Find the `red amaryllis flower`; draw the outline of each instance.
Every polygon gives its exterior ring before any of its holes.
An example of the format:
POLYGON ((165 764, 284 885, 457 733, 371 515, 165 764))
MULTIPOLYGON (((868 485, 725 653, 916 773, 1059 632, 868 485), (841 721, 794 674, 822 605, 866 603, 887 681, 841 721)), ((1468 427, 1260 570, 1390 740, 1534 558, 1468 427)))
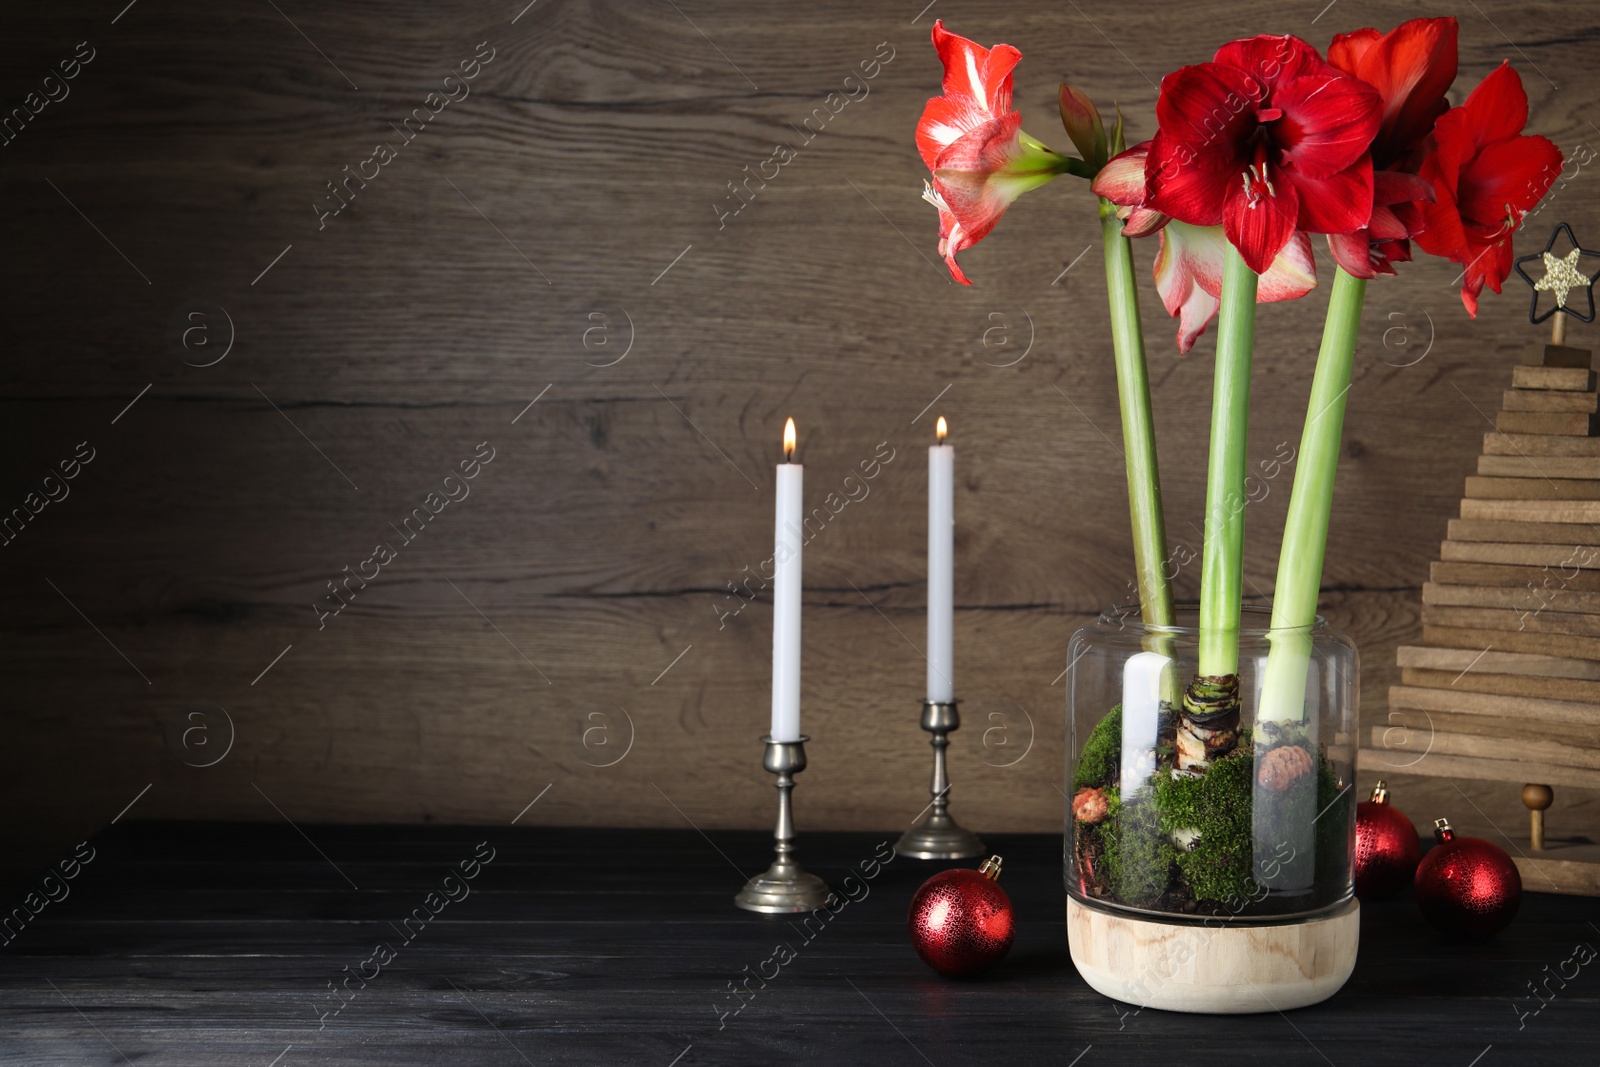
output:
MULTIPOLYGON (((1154 268, 1156 285, 1168 314, 1179 319, 1177 342, 1180 353, 1187 353, 1218 312, 1226 248, 1223 228, 1193 226, 1173 220, 1146 205, 1145 169, 1150 141, 1127 150, 1108 162, 1092 185, 1095 192, 1120 206, 1118 214, 1124 221, 1123 234, 1134 238, 1158 233, 1160 245, 1154 268)), ((1297 231, 1260 276, 1257 289, 1258 304, 1299 298, 1316 286, 1315 266, 1309 237, 1297 231)))
POLYGON ((954 254, 986 237, 1015 197, 1048 181, 1077 161, 1068 161, 1021 131, 1021 114, 1012 110, 1012 72, 1022 56, 1016 48, 1000 43, 990 50, 944 29, 941 20, 935 20, 932 40, 945 69, 942 96, 929 101, 918 124, 916 138, 919 152, 933 174, 933 182, 924 196, 940 210, 940 250, 957 282, 971 284, 955 264, 954 254))
POLYGON ((1370 225, 1354 233, 1328 236, 1331 254, 1344 270, 1362 279, 1395 272, 1391 262, 1411 260, 1410 241, 1425 225, 1421 202, 1433 199, 1432 185, 1416 176, 1422 160, 1424 144, 1437 118, 1450 108, 1445 94, 1457 74, 1457 24, 1455 18, 1413 18, 1385 35, 1371 28, 1336 36, 1328 48, 1330 65, 1373 86, 1382 96, 1382 118, 1371 148, 1374 171, 1374 203, 1370 225))
POLYGON ((1458 57, 1458 25, 1455 17, 1412 19, 1384 35, 1370 28, 1335 36, 1328 49, 1329 64, 1370 84, 1382 95, 1381 123, 1371 145, 1374 167, 1383 170, 1412 156, 1432 130, 1435 122, 1450 107, 1445 95, 1456 76, 1458 57))
POLYGON ((1318 233, 1350 233, 1368 224, 1373 200, 1372 166, 1368 150, 1380 122, 1381 99, 1376 89, 1329 66, 1309 44, 1293 36, 1262 36, 1225 44, 1210 62, 1183 68, 1164 78, 1157 104, 1158 132, 1151 144, 1146 170, 1150 207, 1198 227, 1219 225, 1253 271, 1263 273, 1297 230, 1318 233))
POLYGON ((1422 250, 1465 265, 1461 298, 1470 315, 1476 316, 1478 297, 1486 282, 1496 294, 1512 268, 1512 238, 1524 215, 1544 196, 1561 168, 1564 159, 1558 148, 1545 137, 1521 135, 1527 119, 1527 98, 1518 74, 1505 62, 1475 88, 1461 107, 1451 108, 1434 125, 1435 151, 1422 165, 1420 174, 1434 185, 1436 200, 1424 206, 1425 230, 1415 238, 1422 250))

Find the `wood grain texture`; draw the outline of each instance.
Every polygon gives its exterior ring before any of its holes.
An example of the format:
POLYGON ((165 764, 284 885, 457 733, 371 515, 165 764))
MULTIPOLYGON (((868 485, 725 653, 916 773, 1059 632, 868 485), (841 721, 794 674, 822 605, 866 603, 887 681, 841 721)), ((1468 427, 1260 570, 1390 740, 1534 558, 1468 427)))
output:
POLYGON ((1533 587, 1480 586, 1426 583, 1423 588, 1423 605, 1499 608, 1528 612, 1552 610, 1564 613, 1600 614, 1600 594, 1579 591, 1563 586, 1557 578, 1548 584, 1533 587))
POLYGON ((1591 437, 1594 429, 1594 415, 1582 413, 1557 413, 1504 410, 1497 414, 1495 421, 1497 429, 1508 435, 1555 435, 1577 437, 1591 437))
POLYGON ((1542 345, 1530 345, 1522 357, 1525 364, 1556 368, 1572 368, 1591 369, 1593 361, 1593 352, 1587 348, 1546 342, 1542 345))
MULTIPOLYGON (((1583 731, 1576 737, 1558 730, 1552 736, 1529 739, 1519 734, 1516 718, 1509 717, 1497 720, 1486 720, 1475 730, 1456 730, 1437 720, 1427 735, 1427 747, 1415 746, 1414 752, 1501 761, 1519 765, 1516 770, 1504 776, 1508 780, 1521 776, 1523 764, 1542 765, 1554 770, 1588 772, 1590 777, 1580 782, 1587 787, 1600 786, 1600 746, 1596 746, 1595 739, 1600 730, 1583 731)), ((1395 755, 1407 751, 1392 744, 1392 727, 1374 726, 1369 733, 1370 748, 1385 748, 1395 755)))
POLYGON ((1583 436, 1550 435, 1543 433, 1526 433, 1496 432, 1484 434, 1483 453, 1491 455, 1512 455, 1530 457, 1600 457, 1600 439, 1583 436))
POLYGON ((1539 886, 1542 890, 1591 897, 1600 896, 1600 846, 1587 842, 1547 842, 1547 848, 1528 855, 1518 855, 1513 857, 1525 885, 1539 886))
POLYGON ((1360 904, 1352 899, 1330 914, 1300 923, 1259 926, 1222 924, 1213 930, 1194 924, 1165 923, 1084 905, 1069 896, 1065 906, 1069 947, 1075 968, 1090 986, 1107 997, 1167 1011, 1223 1015, 1250 1014, 1304 1007, 1324 1002, 1344 985, 1354 968, 1360 943, 1360 904))
POLYGON ((1443 712, 1507 717, 1521 714, 1529 719, 1600 724, 1600 708, 1585 702, 1502 696, 1497 694, 1406 686, 1392 686, 1389 692, 1390 706, 1443 712))
MULTIPOLYGON (((1538 543, 1460 542, 1446 539, 1440 546, 1440 561, 1448 563, 1506 565, 1549 574, 1563 574, 1600 568, 1600 555, 1591 544, 1600 540, 1593 535, 1598 532, 1592 523, 1569 523, 1572 534, 1571 542, 1538 543)), ((1462 500, 1463 511, 1471 504, 1474 515, 1481 514, 1478 506, 1490 502, 1462 500)), ((1497 509, 1502 516, 1514 512, 1515 508, 1497 509)))
POLYGON ((1413 668, 1449 671, 1459 675, 1477 666, 1484 672, 1564 678, 1600 680, 1600 661, 1490 650, 1472 650, 1466 647, 1431 647, 1416 645, 1401 645, 1397 652, 1397 660, 1403 670, 1413 668))
POLYGON ((1538 674, 1490 673, 1480 668, 1482 664, 1474 664, 1472 669, 1464 668, 1456 671, 1403 667, 1401 671, 1401 685, 1448 690, 1519 696, 1528 696, 1593 704, 1600 703, 1600 682, 1579 678, 1571 678, 1538 674))
POLYGON ((1588 637, 1515 630, 1482 629, 1430 623, 1423 626, 1423 638, 1427 643, 1476 652, 1491 649, 1559 658, 1600 659, 1600 642, 1588 637))
MULTIPOLYGON (((1324 46, 1331 33, 1408 19, 1412 6, 1389 1, 1324 16, 1261 4, 1153 3, 1093 21, 1073 6, 974 2, 953 13, 830 1, 796 12, 705 1, 650 6, 588 0, 490 9, 458 2, 228 7, 177 0, 116 11, 40 4, 10 13, 0 55, 13 101, 87 35, 98 56, 0 157, 6 211, 1 508, 15 507, 83 440, 97 458, 0 553, 7 719, 7 862, 33 863, 109 821, 146 787, 135 816, 471 822, 510 818, 550 784, 523 822, 760 828, 773 812, 756 738, 766 729, 770 600, 762 589, 746 607, 730 589, 770 555, 771 469, 784 416, 795 416, 815 505, 886 443, 896 456, 808 547, 804 707, 812 760, 796 795, 803 827, 899 827, 925 803, 928 747, 916 724, 923 622, 924 448, 936 413, 950 417, 957 446, 957 674, 965 722, 952 747, 955 813, 978 830, 1060 828, 1065 650, 1073 629, 1128 594, 1133 575, 1097 219, 1086 189, 1066 179, 1021 198, 963 263, 976 286, 952 285, 940 261, 911 131, 940 74, 926 35, 936 14, 965 35, 1022 46, 1015 96, 1029 132, 1062 149, 1054 92, 1063 74, 1148 138, 1159 76, 1249 32, 1297 32, 1324 46), (343 611, 319 625, 315 604, 483 441, 496 457, 343 611), (334 217, 318 222, 328 183, 356 166, 482 42, 495 59, 334 217), (893 57, 775 178, 744 181, 886 43, 893 57), (231 715, 233 746, 210 768, 180 741, 197 704, 231 715)), ((1512 366, 1537 338, 1516 288, 1464 314, 1454 265, 1421 257, 1370 287, 1345 424, 1321 609, 1362 648, 1365 713, 1382 715, 1397 645, 1419 635, 1418 592, 1506 384, 1594 389, 1589 371, 1512 366)), ((1594 137, 1587 77, 1600 11, 1559 9, 1564 32, 1508 45, 1495 27, 1527 23, 1525 6, 1488 0, 1462 18, 1459 98, 1507 56, 1524 68, 1533 131, 1571 151, 1594 137)), ((1182 358, 1149 278, 1155 243, 1136 244, 1171 543, 1199 548, 1213 331, 1182 358)), ((1251 462, 1299 441, 1332 267, 1319 251, 1323 291, 1260 311, 1251 462)), ((1284 471, 1247 509, 1245 590, 1269 597, 1292 471, 1284 471)), ((1583 174, 1515 242, 1519 256, 1541 244, 1547 221, 1600 225, 1600 185, 1583 174)), ((1600 459, 1600 441, 1576 439, 1560 455, 1600 459)), ((1178 596, 1196 595, 1196 564, 1178 573, 1178 596)), ((1511 458, 1531 439, 1490 434, 1511 458)), ((220 746, 224 722, 210 711, 205 737, 220 746)))
POLYGON ((1451 752, 1389 747, 1365 747, 1358 751, 1358 767, 1363 771, 1382 776, 1387 768, 1400 768, 1407 774, 1435 776, 1457 779, 1479 779, 1506 782, 1521 781, 1573 787, 1590 791, 1600 788, 1600 771, 1549 764, 1537 759, 1502 758, 1494 755, 1492 748, 1486 749, 1487 756, 1463 755, 1451 752))
POLYGON ((1497 477, 1467 476, 1464 497, 1483 499, 1508 500, 1573 500, 1592 501, 1600 498, 1600 480, 1542 477, 1497 477))
POLYGON ((1593 391, 1596 386, 1596 378, 1593 370, 1521 365, 1513 368, 1513 386, 1520 389, 1568 391, 1593 391))
POLYGON ((1566 610, 1569 604, 1576 608, 1577 593, 1571 598, 1557 598, 1551 607, 1542 610, 1536 607, 1521 609, 1423 605, 1423 625, 1514 631, 1536 634, 1553 634, 1600 638, 1600 619, 1579 610, 1566 610))
POLYGON ((1600 519, 1600 502, 1580 500, 1491 500, 1462 498, 1460 512, 1461 518, 1505 521, 1523 519, 1533 522, 1562 522, 1590 526, 1600 519))
MULTIPOLYGON (((1370 734, 1372 745, 1379 747, 1394 743, 1397 729, 1417 732, 1422 736, 1467 735, 1502 739, 1509 744, 1520 744, 1528 732, 1527 721, 1508 708, 1503 716, 1430 712, 1426 717, 1411 715, 1395 718, 1408 720, 1373 725, 1370 734)), ((1590 766, 1589 760, 1600 748, 1600 723, 1586 723, 1561 719, 1540 720, 1537 732, 1539 743, 1555 742, 1580 747, 1571 757, 1560 761, 1569 765, 1590 766)), ((1448 678, 1438 680, 1407 675, 1406 683, 1453 692, 1466 692, 1465 680, 1452 687, 1448 678)), ((1523 695, 1512 683, 1529 682, 1548 684, 1550 680, 1497 676, 1503 680, 1499 683, 1515 695, 1523 695)), ((1577 693, 1570 681, 1560 690, 1573 699, 1586 703, 1594 703, 1591 693, 1577 693)))
POLYGON ((1513 455, 1483 455, 1478 458, 1477 473, 1484 476, 1526 478, 1589 478, 1600 477, 1600 458, 1586 457, 1536 457, 1513 455))
MULTIPOLYGON (((1577 542, 1575 535, 1585 532, 1565 523, 1548 523, 1511 520, 1484 520, 1450 519, 1447 528, 1448 539, 1463 542, 1472 541, 1510 543, 1554 544, 1574 547, 1577 542)), ((1433 566, 1438 567, 1441 561, 1435 561, 1433 566)))
POLYGON ((1515 389, 1506 390, 1502 395, 1502 409, 1508 411, 1556 413, 1561 412, 1596 413, 1599 396, 1590 392, 1566 392, 1551 390, 1515 389))

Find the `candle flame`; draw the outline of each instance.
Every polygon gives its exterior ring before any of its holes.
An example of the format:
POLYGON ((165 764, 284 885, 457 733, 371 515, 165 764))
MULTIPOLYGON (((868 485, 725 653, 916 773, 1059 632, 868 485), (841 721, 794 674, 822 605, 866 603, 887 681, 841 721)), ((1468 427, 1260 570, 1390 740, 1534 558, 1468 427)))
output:
POLYGON ((783 441, 784 454, 786 462, 792 462, 797 442, 797 436, 793 417, 787 419, 784 430, 783 441))
POLYGON ((937 419, 936 432, 936 440, 938 444, 943 444, 948 434, 948 426, 945 418, 941 416, 937 419))

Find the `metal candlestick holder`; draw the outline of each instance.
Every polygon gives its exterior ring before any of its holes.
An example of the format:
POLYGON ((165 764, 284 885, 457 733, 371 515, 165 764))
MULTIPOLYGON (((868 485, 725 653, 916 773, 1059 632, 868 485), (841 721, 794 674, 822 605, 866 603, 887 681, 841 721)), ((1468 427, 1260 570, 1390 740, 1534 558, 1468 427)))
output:
POLYGON ((763 769, 777 776, 776 785, 779 796, 778 816, 775 832, 775 860, 764 873, 748 881, 735 898, 736 906, 747 910, 769 914, 808 912, 827 905, 833 898, 832 892, 820 878, 803 870, 794 860, 794 826, 791 795, 796 774, 805 769, 807 763, 803 745, 810 737, 802 736, 796 741, 774 742, 770 736, 764 736, 763 769))
POLYGON ((948 795, 950 788, 946 765, 946 749, 949 743, 948 735, 960 726, 957 702, 932 702, 923 700, 920 727, 931 734, 934 762, 930 791, 932 799, 926 817, 902 836, 895 846, 895 853, 921 859, 959 859, 982 855, 986 848, 977 835, 958 824, 948 812, 948 795))

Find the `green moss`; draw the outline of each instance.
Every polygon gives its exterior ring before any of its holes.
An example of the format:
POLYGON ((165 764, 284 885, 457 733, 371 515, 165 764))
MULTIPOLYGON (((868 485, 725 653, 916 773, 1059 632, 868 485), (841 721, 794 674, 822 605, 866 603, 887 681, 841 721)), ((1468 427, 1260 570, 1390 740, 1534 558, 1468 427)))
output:
POLYGON ((1317 882, 1319 886, 1342 886, 1350 861, 1349 835, 1352 831, 1352 811, 1355 801, 1352 789, 1341 789, 1337 772, 1333 764, 1319 754, 1318 764, 1317 805, 1319 814, 1316 825, 1317 882))
POLYGON ((1158 809, 1147 793, 1133 803, 1125 804, 1117 793, 1108 794, 1108 817, 1103 823, 1103 862, 1108 886, 1117 900, 1132 906, 1148 906, 1154 904, 1171 885, 1171 866, 1178 854, 1161 827, 1158 809))
POLYGON ((1305 841, 1305 821, 1315 816, 1315 877, 1318 887, 1342 885, 1339 871, 1349 865, 1347 839, 1355 798, 1348 788, 1341 793, 1337 769, 1317 750, 1315 774, 1303 776, 1261 810, 1263 826, 1254 826, 1255 744, 1303 743, 1303 732, 1266 723, 1258 738, 1243 729, 1236 750, 1197 776, 1175 774, 1168 765, 1156 771, 1130 801, 1123 801, 1121 780, 1122 708, 1114 706, 1085 737, 1073 778, 1073 791, 1089 786, 1106 790, 1108 816, 1097 825, 1077 824, 1074 832, 1094 842, 1096 881, 1110 898, 1135 907, 1171 907, 1176 899, 1223 903, 1233 912, 1264 893, 1253 877, 1255 840, 1305 841), (1191 852, 1175 846, 1171 836, 1181 829, 1200 833, 1191 852))
POLYGON ((1192 851, 1175 851, 1175 860, 1180 876, 1196 900, 1227 901, 1248 899, 1252 890, 1253 841, 1251 800, 1254 768, 1253 752, 1243 744, 1230 755, 1213 763, 1201 777, 1161 772, 1154 781, 1155 804, 1159 808, 1161 829, 1168 835, 1177 830, 1196 829, 1200 835, 1192 851))
POLYGON ((1118 787, 1122 733, 1122 708, 1120 704, 1115 706, 1095 726, 1084 743, 1074 777, 1074 790, 1087 786, 1113 789, 1118 787))

